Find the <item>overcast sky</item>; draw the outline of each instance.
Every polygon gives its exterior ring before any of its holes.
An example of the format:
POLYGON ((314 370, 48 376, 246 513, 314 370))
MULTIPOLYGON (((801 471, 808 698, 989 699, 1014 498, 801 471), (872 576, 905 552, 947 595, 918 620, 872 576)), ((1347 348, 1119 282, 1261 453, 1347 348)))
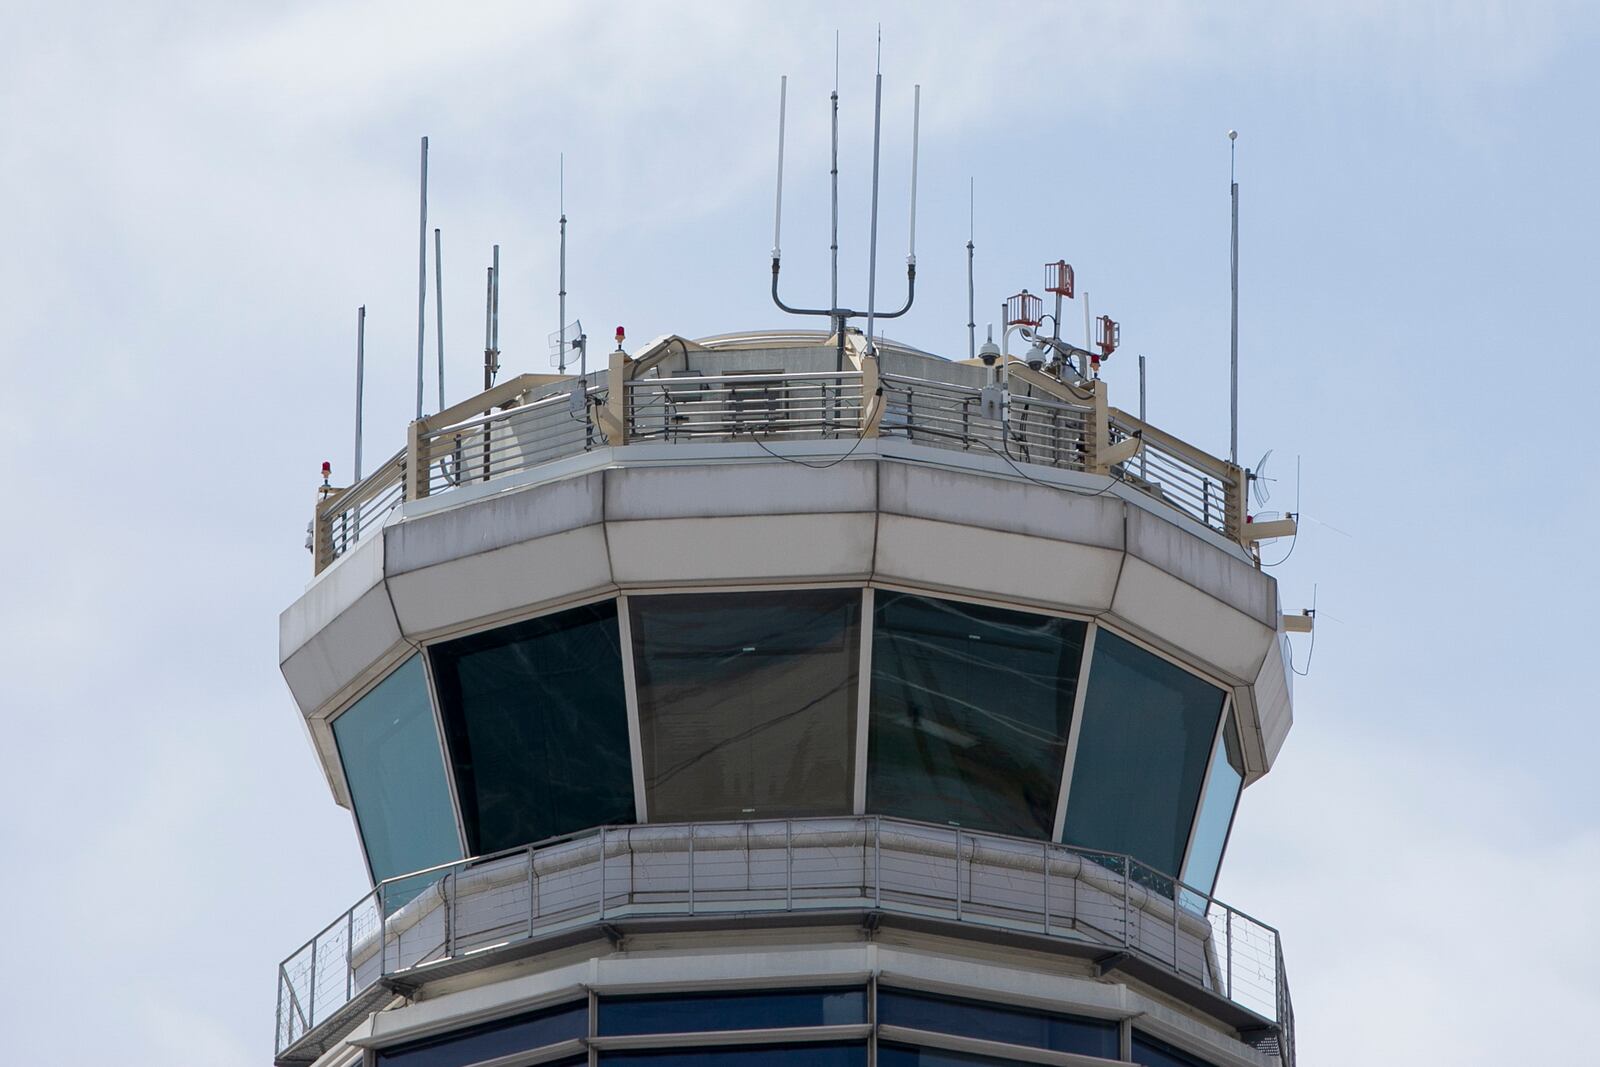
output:
POLYGON ((883 20, 884 128, 880 285, 896 293, 903 268, 912 83, 923 84, 918 304, 892 335, 941 354, 963 355, 968 178, 975 178, 979 317, 1065 256, 1094 305, 1123 322, 1124 349, 1106 366, 1114 404, 1135 407, 1136 354, 1149 357, 1151 421, 1216 453, 1227 451, 1228 128, 1240 129, 1242 460, 1272 449, 1273 508, 1294 507, 1299 456, 1304 531, 1278 574, 1286 607, 1320 604, 1315 658, 1297 690, 1296 724, 1274 773, 1246 793, 1218 894, 1282 929, 1304 1063, 1501 1064, 1503 1048, 1554 1050, 1599 1017, 1600 709, 1592 661, 1597 506, 1595 328, 1597 13, 1581 5, 1449 3, 886 5, 581 4, 85 4, 0 0, 0 433, 8 488, 0 498, 0 911, 6 931, 0 1014, 6 1062, 261 1065, 272 1057, 275 965, 366 888, 351 819, 331 800, 277 668, 277 616, 311 577, 303 540, 321 460, 349 474, 355 307, 368 305, 368 468, 401 445, 413 390, 417 137, 432 137, 432 218, 443 230, 449 400, 480 377, 483 272, 492 242, 503 244, 502 341, 508 373, 543 369, 556 318, 557 152, 566 151, 570 308, 601 341, 620 322, 632 338, 788 326, 767 300, 778 74, 791 75, 784 278, 795 301, 826 299, 827 100, 841 31, 843 289, 864 302, 874 24, 883 20))

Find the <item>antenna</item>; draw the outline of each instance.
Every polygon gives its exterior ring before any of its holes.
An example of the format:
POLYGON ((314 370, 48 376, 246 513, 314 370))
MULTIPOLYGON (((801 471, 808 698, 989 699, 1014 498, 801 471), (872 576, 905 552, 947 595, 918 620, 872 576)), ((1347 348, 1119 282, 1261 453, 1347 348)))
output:
POLYGON ((486 391, 493 386, 493 379, 496 369, 492 341, 492 312, 494 285, 494 269, 491 265, 487 270, 485 310, 484 359, 484 390, 486 391))
POLYGON ((493 276, 493 284, 491 292, 491 343, 495 358, 495 371, 498 372, 500 351, 498 341, 498 309, 502 272, 500 264, 500 246, 496 243, 492 248, 493 276))
MULTIPOLYGON (((869 233, 869 259, 867 337, 867 353, 874 354, 875 292, 878 202, 881 119, 881 99, 882 79, 881 70, 875 76, 873 152, 869 233)), ((881 25, 879 31, 879 53, 881 66, 881 25)))
MULTIPOLYGON (((1268 449, 1261 457, 1254 469, 1247 472, 1248 478, 1254 499, 1258 508, 1264 508, 1271 498, 1271 490, 1267 487, 1277 479, 1266 477, 1266 472, 1273 449, 1268 449)), ((1298 496, 1298 462, 1297 464, 1297 498, 1298 496)))
POLYGON ((419 240, 416 398, 415 417, 421 420, 423 409, 424 349, 425 325, 427 228, 427 194, 428 138, 424 135, 421 139, 421 178, 419 240))
POLYGON ((566 230, 567 220, 564 209, 564 153, 560 153, 558 167, 558 180, 560 215, 560 267, 558 325, 560 330, 558 371, 564 375, 566 367, 565 359, 566 349, 565 319, 566 287, 566 230))
POLYGON ((438 397, 439 411, 445 408, 444 364, 444 332, 442 312, 442 266, 441 233, 440 228, 434 228, 435 265, 437 360, 438 382, 438 397))
POLYGON ((362 476, 362 427, 364 380, 364 332, 366 309, 364 305, 358 307, 358 327, 356 360, 354 456, 352 484, 359 482, 362 476))
POLYGON ((969 336, 969 360, 976 358, 975 333, 974 274, 975 194, 975 178, 969 177, 969 239, 967 243, 968 261, 968 291, 969 321, 967 325, 969 336))
POLYGON ((831 261, 830 316, 839 335, 839 357, 841 364, 837 369, 842 370, 843 348, 843 319, 839 313, 838 286, 838 103, 838 47, 836 30, 836 84, 831 96, 832 125, 831 144, 832 159, 830 172, 831 182, 831 261))
POLYGON ((1237 467, 1238 461, 1238 229, 1239 189, 1234 170, 1235 146, 1238 134, 1236 130, 1229 130, 1230 153, 1231 221, 1231 251, 1230 255, 1231 291, 1230 380, 1230 462, 1237 467))
POLYGON ((781 258, 781 243, 780 239, 781 225, 782 190, 783 183, 786 106, 787 74, 780 78, 780 106, 778 140, 777 187, 775 209, 774 234, 772 257, 775 263, 781 258))
MULTIPOLYGON (((1139 376, 1139 418, 1141 425, 1148 425, 1146 403, 1146 357, 1141 353, 1138 358, 1139 376)), ((1145 449, 1140 448, 1140 479, 1146 479, 1147 473, 1145 449)))

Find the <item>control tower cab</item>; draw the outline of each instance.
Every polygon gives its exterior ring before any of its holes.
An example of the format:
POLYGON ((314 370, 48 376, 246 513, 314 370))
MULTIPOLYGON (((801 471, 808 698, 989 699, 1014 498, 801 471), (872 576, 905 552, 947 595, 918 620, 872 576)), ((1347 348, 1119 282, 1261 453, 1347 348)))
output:
POLYGON ((278 970, 276 1055, 279 1065, 748 1064, 1293 1064, 1292 1009, 1276 930, 1213 897, 1240 793, 1270 770, 1292 722, 1286 631, 1275 580, 1259 568, 1242 471, 1109 405, 1105 383, 1059 363, 956 361, 854 334, 788 332, 659 339, 589 375, 524 375, 411 425, 406 447, 355 486, 324 488, 312 527, 315 580, 281 617, 281 664, 337 802, 351 810, 374 889, 288 957, 278 970))

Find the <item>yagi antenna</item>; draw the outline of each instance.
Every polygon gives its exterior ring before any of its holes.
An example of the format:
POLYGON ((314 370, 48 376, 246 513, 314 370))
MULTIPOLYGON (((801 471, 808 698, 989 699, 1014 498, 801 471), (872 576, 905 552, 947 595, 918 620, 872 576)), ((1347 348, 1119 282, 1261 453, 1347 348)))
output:
POLYGON ((787 84, 787 76, 780 79, 779 154, 772 262, 771 297, 781 311, 794 315, 827 317, 836 337, 838 369, 844 369, 845 325, 852 318, 868 318, 868 349, 872 346, 877 320, 898 318, 907 313, 915 300, 915 205, 920 117, 920 85, 914 88, 912 196, 907 264, 907 294, 904 304, 895 311, 878 312, 875 301, 876 214, 878 156, 881 143, 881 72, 877 77, 874 129, 874 167, 872 229, 870 241, 868 310, 864 312, 840 305, 838 288, 838 88, 830 96, 832 116, 832 162, 830 170, 832 193, 830 306, 826 308, 795 307, 784 302, 779 292, 781 265, 781 219, 787 84))

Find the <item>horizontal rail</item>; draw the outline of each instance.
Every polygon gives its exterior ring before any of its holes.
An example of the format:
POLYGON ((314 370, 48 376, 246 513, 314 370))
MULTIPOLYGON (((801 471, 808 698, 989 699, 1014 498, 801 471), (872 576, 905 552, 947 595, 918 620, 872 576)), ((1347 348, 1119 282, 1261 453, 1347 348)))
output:
POLYGON ((1122 953, 1266 1021, 1280 1043, 1291 1040, 1292 1013, 1277 930, 1201 891, 1123 855, 875 816, 605 827, 499 854, 445 865, 384 881, 287 958, 278 970, 277 1053, 302 1043, 386 980, 403 980, 436 964, 601 923, 637 918, 742 916, 763 911, 798 913, 879 911, 1107 948, 1107 956, 1122 953))

